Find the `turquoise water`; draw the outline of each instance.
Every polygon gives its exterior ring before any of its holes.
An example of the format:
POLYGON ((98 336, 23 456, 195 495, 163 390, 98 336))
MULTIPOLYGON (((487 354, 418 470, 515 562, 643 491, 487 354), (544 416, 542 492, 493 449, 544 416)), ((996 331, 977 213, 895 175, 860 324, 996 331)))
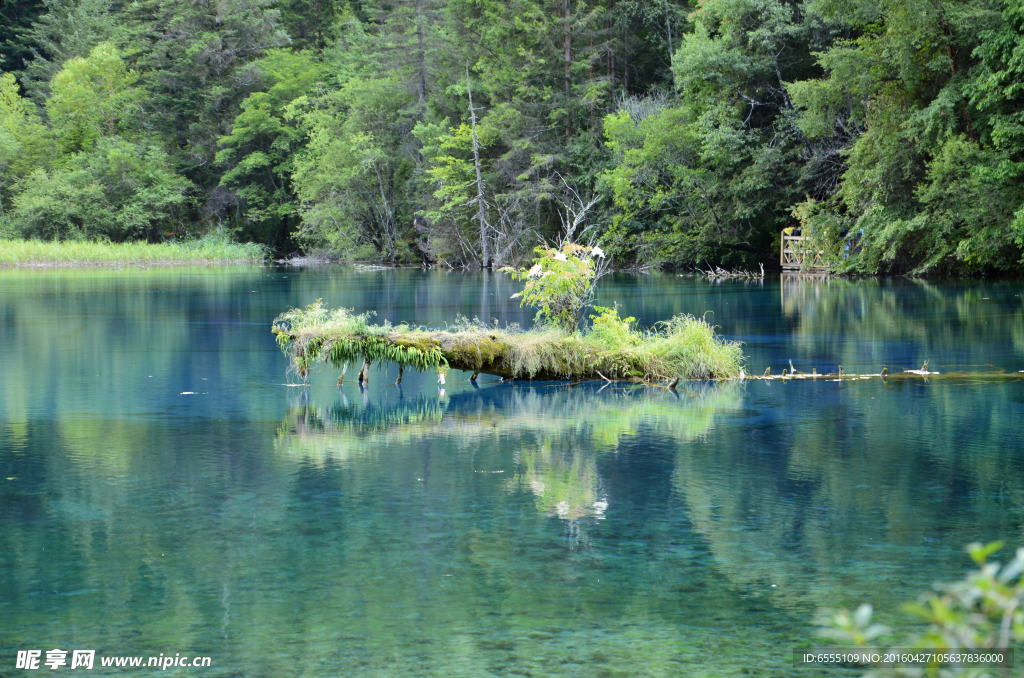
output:
MULTIPOLYGON (((268 329, 277 312, 321 298, 329 305, 377 311, 378 319, 440 325, 459 314, 528 325, 533 316, 508 299, 517 287, 497 276, 408 270, 375 272, 331 267, 134 270, 0 271, 0 675, 14 675, 17 649, 95 649, 98 655, 207 654, 211 667, 160 672, 220 676, 792 676, 791 648, 813 639, 812 617, 823 607, 873 602, 884 622, 905 626, 899 607, 938 579, 956 578, 969 566, 962 546, 978 539, 1024 544, 1024 382, 689 383, 678 393, 623 385, 499 384, 484 376, 478 389, 454 373, 441 394, 432 375, 407 374, 399 390, 386 370, 375 370, 365 390, 322 366, 307 389, 295 385, 268 329)), ((1024 370, 1024 283, 982 281, 942 284, 908 281, 712 283, 667 274, 606 279, 599 298, 648 324, 681 312, 704 314, 745 347, 749 372, 845 368, 849 372, 918 367, 927 358, 933 371, 1024 370)))

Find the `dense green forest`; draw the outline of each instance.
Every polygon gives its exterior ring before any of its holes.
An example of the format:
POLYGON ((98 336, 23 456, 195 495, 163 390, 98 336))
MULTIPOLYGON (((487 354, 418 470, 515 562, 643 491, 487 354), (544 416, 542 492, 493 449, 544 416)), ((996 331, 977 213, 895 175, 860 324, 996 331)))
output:
POLYGON ((544 238, 596 238, 620 266, 750 265, 776 260, 781 229, 801 226, 843 271, 973 273, 1019 270, 1024 243, 1024 8, 1022 0, 385 0, 137 0, 3 0, 0 41, 0 236, 52 239, 164 240, 220 232, 288 254, 296 251, 354 259, 488 266, 516 263, 544 238))

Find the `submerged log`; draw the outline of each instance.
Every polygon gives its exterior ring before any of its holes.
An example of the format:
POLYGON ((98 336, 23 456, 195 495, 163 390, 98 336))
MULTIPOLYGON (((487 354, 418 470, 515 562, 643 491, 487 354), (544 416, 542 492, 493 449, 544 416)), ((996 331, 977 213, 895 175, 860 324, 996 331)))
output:
POLYGON ((845 372, 841 365, 836 373, 819 374, 815 371, 809 374, 798 372, 789 375, 784 368, 782 376, 772 376, 767 369, 763 376, 748 376, 746 379, 768 381, 812 380, 841 381, 849 381, 879 379, 883 382, 917 380, 925 381, 936 380, 953 382, 960 381, 1001 382, 1024 381, 1024 371, 1016 372, 995 371, 991 372, 972 372, 958 371, 942 373, 938 372, 928 372, 926 363, 921 370, 906 370, 890 373, 886 367, 879 373, 856 374, 845 372))

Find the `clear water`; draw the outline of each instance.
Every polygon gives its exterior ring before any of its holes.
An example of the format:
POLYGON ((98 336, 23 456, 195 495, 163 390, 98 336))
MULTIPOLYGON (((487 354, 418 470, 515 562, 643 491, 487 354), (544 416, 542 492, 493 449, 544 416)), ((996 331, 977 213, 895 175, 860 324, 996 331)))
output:
MULTIPOLYGON (((260 268, 143 270, 0 271, 0 675, 13 675, 16 649, 95 649, 99 655, 209 654, 213 666, 176 672, 220 676, 785 676, 792 647, 812 640, 814 614, 822 607, 874 602, 883 621, 900 624, 899 606, 938 579, 958 577, 967 567, 963 545, 998 538, 1024 544, 1024 382, 690 384, 678 393, 618 385, 497 384, 484 377, 478 390, 453 373, 442 396, 432 375, 407 374, 400 390, 385 371, 376 369, 366 390, 322 367, 307 390, 294 386, 268 328, 281 309, 314 301, 377 312, 379 319, 438 325, 460 314, 528 325, 532 316, 511 302, 512 282, 479 274, 411 271, 368 272, 334 267, 303 270, 260 268)), ((929 364, 932 370, 1024 370, 1024 283, 891 281, 715 284, 667 275, 607 279, 599 299, 649 324, 681 312, 711 315, 725 335, 744 341, 750 373, 781 369, 871 371, 929 364)))

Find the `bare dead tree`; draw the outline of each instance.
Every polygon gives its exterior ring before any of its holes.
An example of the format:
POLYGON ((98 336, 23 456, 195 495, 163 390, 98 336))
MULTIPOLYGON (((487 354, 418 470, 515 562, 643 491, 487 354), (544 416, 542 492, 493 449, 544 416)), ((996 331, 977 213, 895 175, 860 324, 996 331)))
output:
POLYGON ((585 238, 587 246, 594 246, 596 239, 594 224, 587 225, 587 220, 590 212, 599 199, 598 197, 592 197, 589 201, 585 202, 576 189, 568 183, 561 174, 555 173, 563 183, 564 188, 562 205, 558 213, 562 224, 562 232, 559 236, 558 244, 559 248, 568 243, 575 243, 585 238))
POLYGON ((494 264, 497 266, 518 264, 526 250, 526 244, 536 232, 529 224, 523 214, 521 196, 503 196, 495 199, 494 207, 498 216, 497 224, 491 226, 494 233, 494 264))

